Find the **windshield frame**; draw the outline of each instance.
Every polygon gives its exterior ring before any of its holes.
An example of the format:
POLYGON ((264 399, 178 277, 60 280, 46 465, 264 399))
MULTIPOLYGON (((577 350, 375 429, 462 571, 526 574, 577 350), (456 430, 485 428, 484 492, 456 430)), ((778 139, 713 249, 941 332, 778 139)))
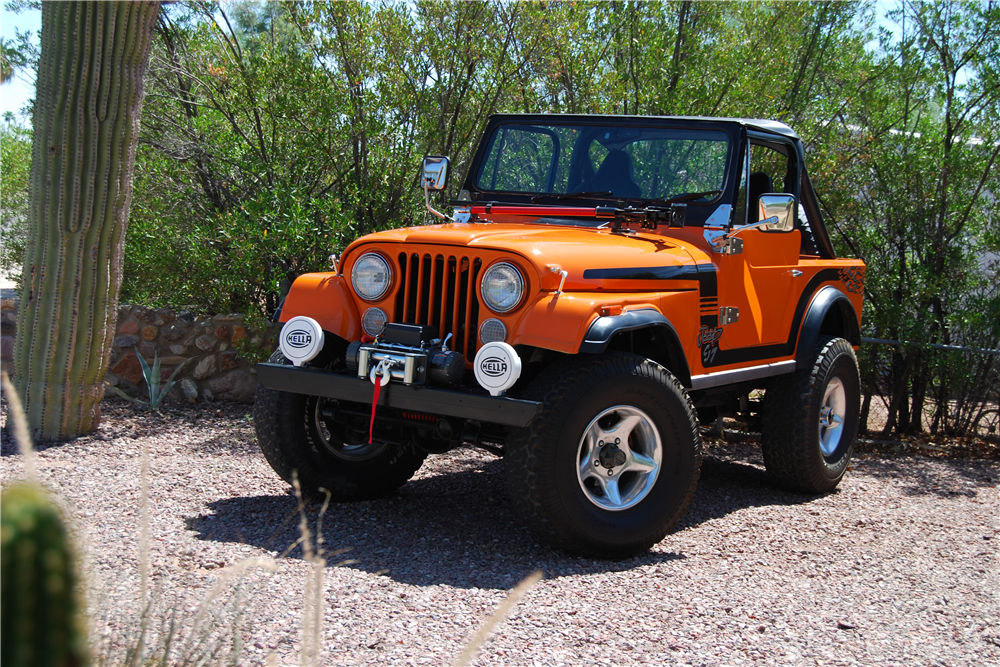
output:
POLYGON ((536 205, 541 207, 556 203, 560 206, 582 206, 606 205, 610 202, 642 206, 656 198, 632 198, 609 195, 572 197, 572 193, 553 193, 519 192, 487 189, 477 186, 477 177, 484 162, 488 157, 498 131, 504 125, 534 126, 584 126, 662 129, 688 131, 711 131, 722 132, 727 136, 728 147, 721 194, 704 201, 693 201, 688 203, 699 207, 705 205, 715 206, 732 201, 738 187, 739 173, 733 166, 737 161, 743 129, 741 124, 730 120, 647 116, 575 115, 549 114, 503 114, 492 116, 484 129, 480 143, 469 169, 463 186, 474 202, 486 202, 536 205), (545 194, 552 194, 551 202, 546 200, 545 194))

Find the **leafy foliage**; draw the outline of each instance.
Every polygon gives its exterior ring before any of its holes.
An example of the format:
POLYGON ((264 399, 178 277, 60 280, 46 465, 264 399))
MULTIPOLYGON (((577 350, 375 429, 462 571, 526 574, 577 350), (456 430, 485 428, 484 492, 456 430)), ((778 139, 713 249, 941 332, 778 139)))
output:
POLYGON ((0 230, 2 230, 3 242, 0 246, 0 265, 5 271, 19 277, 26 241, 26 225, 28 210, 28 185, 30 172, 32 147, 30 130, 22 125, 12 120, 5 120, 0 126, 0 230))
MULTIPOLYGON (((876 5, 864 2, 398 2, 182 2, 169 4, 161 14, 148 77, 125 258, 124 300, 209 311, 271 312, 296 275, 329 267, 327 258, 363 233, 426 221, 417 172, 422 154, 449 154, 455 174, 464 175, 487 117, 496 112, 676 114, 775 118, 791 124, 805 140, 809 167, 839 251, 862 257, 868 264, 864 329, 867 335, 912 341, 994 347, 1000 344, 1000 295, 997 161, 1000 148, 1000 10, 996 3, 902 3, 882 22, 876 5)), ((915 349, 863 359, 867 381, 911 398, 894 407, 901 429, 918 426, 916 404, 933 394, 945 405, 957 385, 915 349)), ((5 244, 3 263, 13 267, 18 247, 5 244)), ((445 199, 456 195, 461 179, 455 178, 445 199)))

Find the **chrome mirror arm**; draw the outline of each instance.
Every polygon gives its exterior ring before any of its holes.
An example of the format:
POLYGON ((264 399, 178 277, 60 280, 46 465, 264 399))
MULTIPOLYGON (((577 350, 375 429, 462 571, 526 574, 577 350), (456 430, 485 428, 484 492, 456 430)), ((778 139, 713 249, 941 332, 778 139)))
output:
POLYGON ((424 184, 425 198, 425 204, 428 211, 432 214, 440 218, 449 222, 457 222, 452 217, 438 211, 432 207, 429 198, 429 186, 426 180, 424 184))
MULTIPOLYGON (((723 235, 712 240, 711 243, 713 251, 717 253, 730 254, 734 254, 730 242, 736 235, 743 231, 755 229, 770 225, 778 224, 779 220, 777 216, 771 216, 771 217, 733 229, 723 235)), ((735 251, 738 252, 743 249, 741 247, 735 251)))
POLYGON ((726 236, 731 238, 731 237, 742 231, 749 230, 773 224, 777 224, 779 220, 777 216, 771 216, 771 217, 749 224, 737 228, 730 231, 726 236))

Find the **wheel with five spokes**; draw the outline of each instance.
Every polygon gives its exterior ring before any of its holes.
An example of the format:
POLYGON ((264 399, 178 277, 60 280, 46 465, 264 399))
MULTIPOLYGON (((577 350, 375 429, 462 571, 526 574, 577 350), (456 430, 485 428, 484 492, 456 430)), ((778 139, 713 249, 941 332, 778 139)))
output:
POLYGON ((819 341, 812 366, 789 376, 781 376, 775 379, 765 392, 762 427, 762 449, 766 470, 781 485, 792 490, 810 493, 826 493, 836 488, 846 471, 851 458, 858 429, 860 405, 860 383, 856 358, 850 343, 843 338, 825 337, 819 341))
POLYGON ((505 448, 505 464, 508 488, 514 506, 534 531, 554 546, 577 554, 615 558, 627 557, 649 549, 675 527, 687 509, 697 484, 701 458, 701 445, 694 409, 682 385, 669 371, 654 362, 636 355, 614 352, 602 356, 579 359, 547 368, 529 385, 524 397, 545 402, 544 414, 527 427, 512 432, 505 448))
POLYGON ((598 507, 612 511, 624 510, 641 502, 653 487, 660 471, 662 459, 662 440, 651 417, 636 407, 618 404, 603 411, 592 420, 580 440, 578 479, 585 496, 598 507))

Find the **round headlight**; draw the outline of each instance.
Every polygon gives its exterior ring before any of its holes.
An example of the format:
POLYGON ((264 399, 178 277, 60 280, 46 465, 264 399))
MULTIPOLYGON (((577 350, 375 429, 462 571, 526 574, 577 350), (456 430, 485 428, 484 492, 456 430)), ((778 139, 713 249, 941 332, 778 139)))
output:
POLYGON ((369 301, 380 299, 388 291, 391 280, 391 270, 386 260, 381 256, 375 253, 368 253, 360 258, 354 265, 351 276, 353 286, 358 295, 369 301))
POLYGON ((387 320, 387 314, 380 308, 374 307, 366 310, 362 317, 362 327, 366 334, 373 337, 381 335, 384 331, 387 320))
POLYGON ((502 342, 506 339, 507 331, 505 325, 499 320, 495 318, 489 318, 482 323, 479 331, 480 339, 483 344, 497 341, 502 342))
POLYGON ((524 292, 524 281, 519 271, 511 264, 502 262, 493 265, 485 273, 482 280, 481 291, 482 297, 486 305, 492 310, 498 313, 505 313, 516 307, 520 302, 524 292))

